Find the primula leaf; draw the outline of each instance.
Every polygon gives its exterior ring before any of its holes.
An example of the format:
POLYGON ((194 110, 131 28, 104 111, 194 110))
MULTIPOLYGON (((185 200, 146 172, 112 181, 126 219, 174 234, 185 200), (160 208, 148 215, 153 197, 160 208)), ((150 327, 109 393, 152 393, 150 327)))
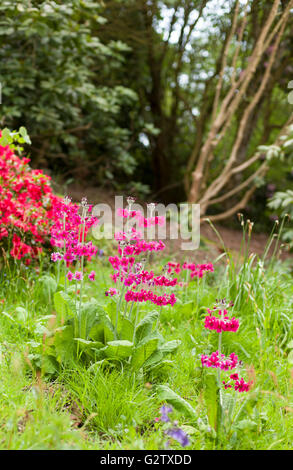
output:
POLYGON ((125 340, 119 340, 115 341, 112 341, 108 342, 106 348, 102 349, 105 354, 107 358, 116 359, 125 359, 129 357, 131 355, 133 347, 133 343, 129 341, 125 340))
POLYGON ((153 324, 158 318, 158 312, 154 311, 149 313, 141 320, 136 329, 135 335, 135 339, 136 343, 138 343, 151 333, 153 324))
MULTIPOLYGON (((157 361, 148 366, 148 370, 156 373, 162 368, 170 368, 174 367, 174 361, 166 359, 158 361, 157 361)), ((155 352, 154 354, 156 354, 155 352)))
POLYGON ((123 318, 118 326, 118 335, 121 340, 127 340, 132 342, 133 338, 134 330, 134 326, 132 323, 132 322, 125 318, 123 318))
POLYGON ((117 305, 114 299, 109 297, 107 298, 108 302, 104 307, 104 311, 106 315, 108 315, 110 319, 113 324, 115 323, 116 317, 117 305))
POLYGON ((204 396, 207 408, 207 413, 210 426, 216 431, 217 431, 219 423, 220 415, 220 407, 219 390, 217 382, 215 375, 209 374, 206 377, 204 396))
POLYGON ((46 374, 54 374, 58 371, 59 367, 59 365, 57 361, 56 360, 55 356, 51 355, 42 355, 41 360, 40 359, 41 364, 42 372, 46 374))
POLYGON ((49 354, 43 355, 45 354, 29 354, 28 357, 29 359, 37 369, 41 369, 44 374, 49 374, 53 375, 57 372, 59 368, 59 365, 54 355, 49 354))
POLYGON ((142 341, 139 344, 135 349, 131 360, 131 366, 136 370, 140 369, 151 355, 156 351, 158 345, 159 339, 160 339, 158 335, 154 334, 150 336, 148 336, 142 341))
POLYGON ((160 346, 159 350, 164 354, 170 353, 173 352, 180 346, 181 342, 180 340, 174 340, 167 342, 160 346))
POLYGON ((17 315, 17 319, 22 323, 25 323, 27 321, 28 317, 28 313, 26 309, 22 307, 17 307, 16 306, 15 311, 17 315))
POLYGON ((168 403, 171 405, 177 410, 181 412, 186 416, 192 417, 193 419, 197 418, 197 416, 196 412, 192 406, 184 399, 181 397, 167 386, 165 385, 160 385, 156 387, 159 401, 160 400, 168 403))
POLYGON ((45 292, 51 294, 56 291, 57 285, 55 279, 48 275, 43 275, 39 280, 42 284, 45 292))
POLYGON ((95 323, 97 318, 104 317, 105 315, 103 310, 94 299, 92 301, 86 302, 81 305, 80 313, 78 317, 79 325, 79 338, 87 339, 90 332, 92 328, 95 323))
POLYGON ((72 299, 64 292, 59 292, 61 291, 54 293, 54 305, 56 310, 59 315, 63 318, 67 316, 73 316, 74 314, 75 309, 75 305, 72 299))
POLYGON ((106 315, 99 317, 98 321, 94 324, 89 333, 89 338, 93 339, 93 340, 102 342, 105 344, 109 341, 110 341, 114 340, 115 336, 112 324, 106 315))
POLYGON ((56 353, 56 358, 59 363, 65 362, 71 359, 73 356, 74 351, 76 347, 73 337, 73 325, 71 324, 66 325, 66 326, 59 328, 56 332, 54 340, 54 344, 56 353))
POLYGON ((158 366, 158 364, 162 362, 163 358, 163 355, 161 351, 157 350, 155 350, 153 354, 144 362, 143 366, 146 368, 151 367, 158 366))
POLYGON ((95 349, 99 349, 104 347, 104 344, 101 342, 95 341, 91 341, 80 338, 74 338, 74 342, 75 341, 78 343, 81 350, 86 350, 94 348, 95 349))

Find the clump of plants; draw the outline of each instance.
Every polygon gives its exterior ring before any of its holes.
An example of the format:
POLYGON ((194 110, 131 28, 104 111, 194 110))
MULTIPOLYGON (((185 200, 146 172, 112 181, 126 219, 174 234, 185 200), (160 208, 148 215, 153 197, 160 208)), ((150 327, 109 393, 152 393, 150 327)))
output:
MULTIPOLYGON (((59 250, 52 253, 51 258, 57 267, 57 280, 54 301, 56 316, 53 320, 51 331, 46 334, 45 343, 42 348, 42 354, 34 354, 32 358, 46 372, 55 372, 63 365, 73 360, 79 360, 93 368, 102 364, 107 364, 133 371, 153 372, 164 365, 170 366, 171 361, 167 356, 175 351, 181 342, 178 340, 166 342, 158 329, 161 308, 174 305, 177 299, 173 292, 167 293, 165 289, 172 289, 177 283, 177 279, 173 279, 166 273, 157 274, 146 269, 147 258, 138 259, 140 255, 148 256, 150 252, 164 249, 164 244, 160 241, 147 241, 143 239, 143 234, 127 225, 132 217, 138 217, 143 227, 164 222, 161 218, 151 216, 145 219, 140 213, 131 209, 133 202, 132 198, 128 198, 128 207, 119 214, 126 219, 125 230, 114 235, 118 243, 118 255, 108 258, 115 272, 110 276, 116 285, 106 290, 103 304, 93 297, 89 299, 85 294, 85 262, 97 253, 97 248, 86 238, 89 228, 98 221, 90 215, 91 209, 84 198, 80 207, 80 215, 67 199, 59 211, 59 217, 51 229, 51 243, 59 250), (142 305, 155 305, 152 310, 142 309, 142 305)), ((88 273, 88 281, 95 283, 95 270, 88 273)))

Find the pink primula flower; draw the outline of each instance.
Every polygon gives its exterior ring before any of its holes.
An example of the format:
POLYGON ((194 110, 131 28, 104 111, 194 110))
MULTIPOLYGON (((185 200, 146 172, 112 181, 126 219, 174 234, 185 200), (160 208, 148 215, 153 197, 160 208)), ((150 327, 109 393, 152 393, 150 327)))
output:
POLYGON ((93 272, 92 270, 88 276, 89 280, 94 281, 95 279, 96 272, 93 270, 93 272))
POLYGON ((73 277, 73 273, 70 271, 69 270, 66 276, 69 281, 72 281, 73 277))
POLYGON ((83 279, 83 275, 82 272, 76 271, 74 274, 74 280, 79 281, 81 281, 83 279))

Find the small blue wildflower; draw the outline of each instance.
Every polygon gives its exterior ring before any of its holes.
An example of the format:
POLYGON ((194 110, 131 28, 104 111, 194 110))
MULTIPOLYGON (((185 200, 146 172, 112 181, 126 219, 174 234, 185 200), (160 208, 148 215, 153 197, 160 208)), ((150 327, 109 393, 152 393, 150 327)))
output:
POLYGON ((189 445, 189 439, 187 435, 182 429, 178 428, 173 428, 166 431, 166 434, 180 443, 182 447, 187 447, 185 446, 189 445))
POLYGON ((165 422, 169 422, 170 420, 169 416, 168 418, 168 413, 171 413, 173 411, 172 407, 171 407, 164 405, 163 405, 160 410, 161 415, 161 421, 165 422))

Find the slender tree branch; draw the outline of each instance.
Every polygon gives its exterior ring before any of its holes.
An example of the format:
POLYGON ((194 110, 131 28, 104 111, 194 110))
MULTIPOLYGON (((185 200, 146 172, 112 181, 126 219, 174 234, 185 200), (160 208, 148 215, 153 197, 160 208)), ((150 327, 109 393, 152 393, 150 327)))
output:
POLYGON ((241 121, 239 127, 237 135, 230 157, 223 170, 221 174, 215 179, 206 192, 201 202, 205 202, 218 193, 226 183, 230 176, 230 170, 236 160, 237 153, 239 149, 241 143, 244 130, 249 118, 252 111, 258 103, 262 95, 266 85, 269 79, 271 70, 273 65, 278 48, 288 17, 286 13, 283 19, 283 23, 276 38, 272 53, 269 60, 263 79, 259 87, 252 100, 245 110, 241 121))
POLYGON ((254 186, 248 190, 243 197, 240 202, 239 202, 231 208, 228 210, 222 213, 216 215, 206 216, 201 218, 201 222, 202 222, 208 218, 209 219, 213 222, 216 221, 223 220, 233 215, 240 210, 244 208, 254 192, 257 188, 258 187, 254 186))
POLYGON ((222 88, 224 74, 227 64, 227 59, 231 41, 234 35, 236 27, 238 17, 239 9, 239 0, 236 0, 234 12, 233 16, 232 25, 229 31, 226 42, 223 54, 220 72, 219 79, 217 83, 215 97, 213 106, 212 117, 212 123, 215 119, 218 107, 220 95, 222 88))
POLYGON ((243 182, 242 183, 223 195, 217 198, 209 200, 209 206, 215 204, 222 202, 241 191, 249 185, 255 178, 256 177, 264 174, 266 169, 267 169, 267 162, 264 162, 256 171, 256 172, 251 175, 243 182))
POLYGON ((234 86, 235 84, 236 73, 237 67, 237 61, 239 54, 243 37, 243 36, 247 22, 247 18, 248 14, 247 8, 249 4, 249 0, 247 0, 247 1, 244 8, 244 14, 241 22, 240 31, 237 39, 238 43, 232 61, 232 71, 231 82, 234 86))

